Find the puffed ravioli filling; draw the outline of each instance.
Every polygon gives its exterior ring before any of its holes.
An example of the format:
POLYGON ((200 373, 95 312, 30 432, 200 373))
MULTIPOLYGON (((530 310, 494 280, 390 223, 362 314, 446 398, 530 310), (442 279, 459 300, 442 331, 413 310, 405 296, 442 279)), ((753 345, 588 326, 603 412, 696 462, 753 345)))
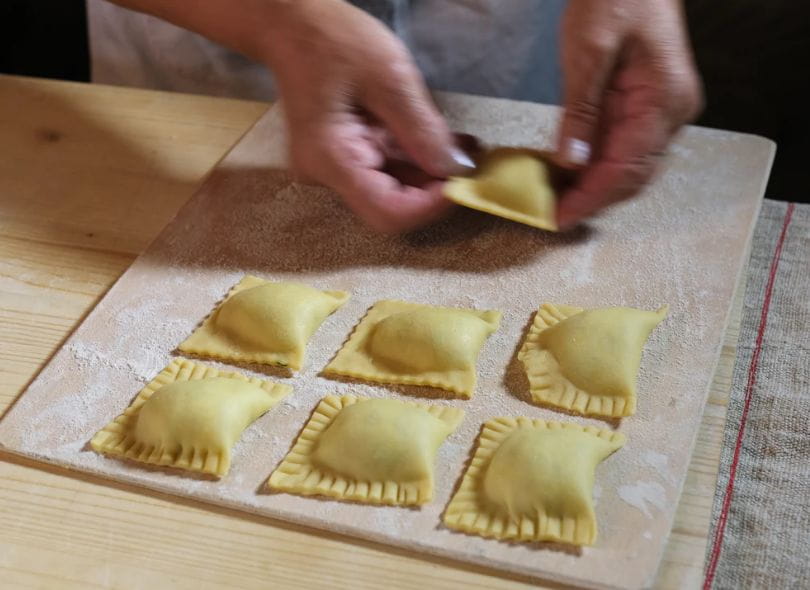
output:
POLYGON ((540 151, 524 148, 503 148, 493 148, 485 153, 474 175, 467 177, 452 177, 444 186, 443 193, 447 198, 461 205, 543 229, 556 231, 556 195, 551 182, 548 167, 540 151))
POLYGON ((486 339, 499 327, 501 314, 496 311, 484 311, 432 306, 399 301, 385 300, 376 303, 359 324, 352 335, 324 372, 378 382, 429 386, 444 389, 467 399, 471 396, 476 384, 476 365, 479 353, 486 339))
POLYGON ((414 505, 428 503, 433 497, 435 460, 437 451, 447 436, 455 430, 463 417, 463 411, 453 407, 417 404, 390 399, 373 399, 350 396, 328 396, 321 401, 290 452, 268 479, 268 488, 303 495, 322 495, 344 500, 391 505, 414 505))
POLYGON ((246 428, 255 420, 275 405, 291 391, 291 387, 205 366, 183 359, 175 359, 151 382, 141 390, 128 409, 95 435, 91 441, 91 446, 96 452, 150 464, 174 467, 221 477, 228 473, 231 462, 231 449, 246 428))
POLYGON ((528 377, 532 399, 539 403, 563 408, 583 414, 610 417, 620 417, 634 415, 636 408, 636 381, 644 346, 651 332, 667 315, 666 305, 654 312, 624 307, 618 307, 584 310, 580 308, 546 303, 540 307, 518 357, 522 361, 528 377))
POLYGON ((248 275, 232 288, 227 297, 178 348, 185 353, 225 360, 283 366, 299 371, 303 362, 307 342, 327 317, 346 302, 349 296, 343 291, 322 291, 302 284, 282 282, 271 282, 248 275))
POLYGON ((596 541, 597 525, 592 498, 596 466, 624 444, 624 437, 620 433, 569 423, 549 422, 520 418, 498 418, 485 423, 476 452, 458 490, 445 511, 444 522, 450 528, 487 537, 525 541, 552 541, 578 545, 591 545, 596 541))

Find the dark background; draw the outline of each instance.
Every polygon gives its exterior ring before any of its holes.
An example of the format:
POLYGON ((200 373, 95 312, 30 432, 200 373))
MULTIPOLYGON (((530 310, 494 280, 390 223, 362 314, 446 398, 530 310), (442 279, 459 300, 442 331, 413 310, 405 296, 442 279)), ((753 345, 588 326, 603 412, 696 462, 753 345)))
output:
MULTIPOLYGON (((810 3, 805 0, 685 0, 686 12, 697 62, 705 84, 706 108, 697 124, 761 135, 777 141, 778 152, 766 193, 769 198, 810 203, 810 30, 810 3)), ((13 74, 83 81, 89 80, 89 61, 84 0, 3 0, 0 4, 0 72, 13 74)))

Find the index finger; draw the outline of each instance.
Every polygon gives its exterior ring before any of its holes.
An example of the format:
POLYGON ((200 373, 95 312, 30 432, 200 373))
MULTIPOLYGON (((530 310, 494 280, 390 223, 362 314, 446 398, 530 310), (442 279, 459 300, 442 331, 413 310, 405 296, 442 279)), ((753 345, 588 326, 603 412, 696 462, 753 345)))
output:
POLYGON ((419 227, 439 219, 454 205, 441 194, 442 180, 431 180, 421 186, 410 186, 401 182, 386 172, 371 168, 349 167, 341 169, 333 178, 333 188, 342 196, 345 203, 368 224, 379 231, 390 233, 402 232, 419 227))
MULTIPOLYGON (((571 187, 562 194, 558 210, 558 225, 563 228, 568 227, 612 204, 628 198, 639 192, 654 175, 666 147, 673 134, 672 129, 663 110, 644 106, 636 110, 624 108, 624 113, 618 112, 606 118, 600 148, 592 162, 585 168, 571 187)), ((628 101, 630 97, 621 97, 620 101, 628 101)), ((626 105, 620 104, 612 108, 616 109, 626 105)))
POLYGON ((350 124, 342 120, 337 124, 322 125, 314 131, 308 130, 299 131, 297 135, 306 141, 294 147, 299 167, 309 176, 337 192, 349 208, 368 224, 379 231, 391 233, 407 231, 439 219, 453 204, 441 195, 442 181, 431 177, 407 162, 400 162, 399 169, 387 160, 384 147, 372 128, 361 124, 350 124))

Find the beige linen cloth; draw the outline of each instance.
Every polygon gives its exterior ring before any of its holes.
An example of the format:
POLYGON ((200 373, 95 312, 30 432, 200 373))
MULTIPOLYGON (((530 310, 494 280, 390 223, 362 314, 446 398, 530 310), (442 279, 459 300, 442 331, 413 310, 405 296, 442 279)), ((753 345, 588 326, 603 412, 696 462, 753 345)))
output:
POLYGON ((704 588, 723 589, 767 588, 771 590, 810 588, 810 401, 810 205, 765 201, 757 224, 748 273, 740 335, 714 507, 712 528, 707 555, 704 588))

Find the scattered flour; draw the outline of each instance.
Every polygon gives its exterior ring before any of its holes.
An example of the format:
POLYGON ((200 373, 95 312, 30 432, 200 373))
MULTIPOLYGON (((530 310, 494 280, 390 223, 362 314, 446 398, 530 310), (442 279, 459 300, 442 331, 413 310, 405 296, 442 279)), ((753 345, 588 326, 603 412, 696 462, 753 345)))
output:
POLYGON ((647 465, 655 470, 662 479, 669 483, 675 483, 674 478, 668 466, 669 457, 667 455, 648 449, 642 455, 642 461, 647 465))
POLYGON ((588 285, 594 283, 594 275, 593 262, 595 250, 597 249, 597 242, 593 241, 587 241, 586 243, 572 250, 571 255, 571 259, 569 265, 560 272, 559 279, 567 284, 582 285, 588 285))
POLYGON ((647 482, 639 481, 632 485, 623 485, 618 488, 618 494, 621 499, 628 504, 641 511, 649 518, 654 517, 649 509, 648 503, 660 510, 663 510, 666 504, 666 490, 662 485, 656 482, 647 482))

